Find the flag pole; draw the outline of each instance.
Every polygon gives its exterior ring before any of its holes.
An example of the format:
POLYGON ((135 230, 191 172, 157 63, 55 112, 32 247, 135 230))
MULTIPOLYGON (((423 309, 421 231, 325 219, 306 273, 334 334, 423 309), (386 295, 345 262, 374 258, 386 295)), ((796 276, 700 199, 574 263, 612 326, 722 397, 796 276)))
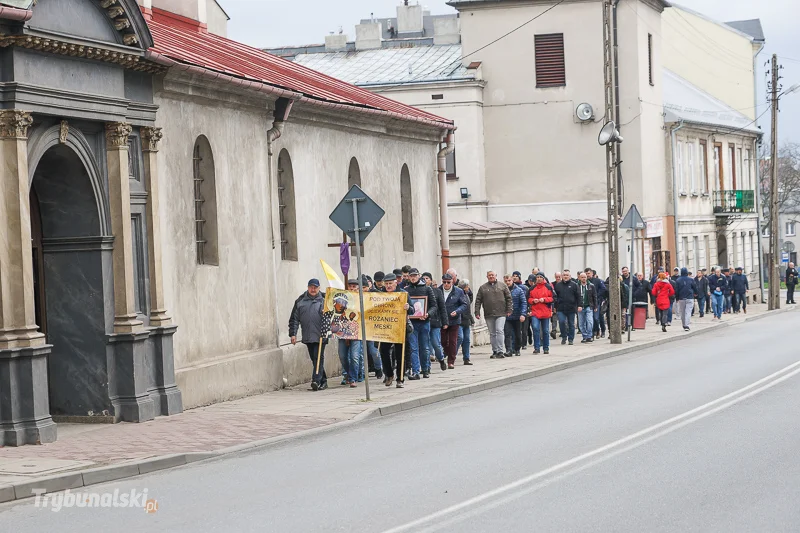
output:
POLYGON ((320 364, 321 360, 321 355, 323 343, 323 338, 321 337, 320 339, 317 357, 316 362, 316 370, 315 375, 319 375, 320 364))

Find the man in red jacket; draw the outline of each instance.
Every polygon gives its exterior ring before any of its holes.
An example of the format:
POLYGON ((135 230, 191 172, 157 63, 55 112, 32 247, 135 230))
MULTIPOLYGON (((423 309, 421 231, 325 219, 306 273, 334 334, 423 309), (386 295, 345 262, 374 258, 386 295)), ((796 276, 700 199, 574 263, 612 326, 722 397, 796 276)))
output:
POLYGON ((552 314, 553 292, 548 286, 542 273, 536 274, 536 283, 529 293, 529 311, 533 331, 534 349, 534 354, 539 354, 542 347, 544 354, 549 354, 550 337, 549 332, 552 314))

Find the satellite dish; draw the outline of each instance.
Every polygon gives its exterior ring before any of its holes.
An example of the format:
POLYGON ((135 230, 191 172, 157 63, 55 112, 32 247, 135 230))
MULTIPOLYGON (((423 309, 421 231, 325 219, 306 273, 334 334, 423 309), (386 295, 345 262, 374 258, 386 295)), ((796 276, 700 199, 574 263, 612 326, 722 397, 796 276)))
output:
POLYGON ((782 247, 782 251, 788 253, 794 252, 795 250, 795 245, 794 243, 790 241, 785 241, 782 247))
POLYGON ((594 111, 591 105, 587 103, 581 103, 576 110, 576 115, 579 120, 583 122, 591 121, 594 116, 594 111))
POLYGON ((614 121, 610 121, 604 125, 599 135, 598 139, 598 143, 602 146, 612 143, 619 142, 619 143, 623 142, 623 139, 616 127, 614 121))

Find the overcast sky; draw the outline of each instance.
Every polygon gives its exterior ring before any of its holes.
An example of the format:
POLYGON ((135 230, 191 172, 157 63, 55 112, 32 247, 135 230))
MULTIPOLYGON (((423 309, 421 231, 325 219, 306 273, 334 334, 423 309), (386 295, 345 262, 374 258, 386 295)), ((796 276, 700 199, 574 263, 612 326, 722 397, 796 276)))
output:
MULTIPOLYGON (((399 0, 218 0, 230 16, 229 37, 257 47, 322 43, 325 35, 342 27, 352 39, 355 33, 354 27, 360 19, 369 17, 371 13, 380 18, 394 16, 399 0)), ((760 57, 760 103, 766 99, 763 84, 763 62, 768 60, 772 52, 782 56, 784 88, 800 82, 800 32, 797 28, 797 0, 681 0, 680 4, 721 21, 761 18, 768 44, 760 57)), ((779 136, 781 140, 800 142, 800 91, 783 99, 779 136)), ((446 5, 446 0, 422 0, 433 14, 454 13, 454 9, 446 5)), ((758 123, 769 134, 769 112, 758 123)))

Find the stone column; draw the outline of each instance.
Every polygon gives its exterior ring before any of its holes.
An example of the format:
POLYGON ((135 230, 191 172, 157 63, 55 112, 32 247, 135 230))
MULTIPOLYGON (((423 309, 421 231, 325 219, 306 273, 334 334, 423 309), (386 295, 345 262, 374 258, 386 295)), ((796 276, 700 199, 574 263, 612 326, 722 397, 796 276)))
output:
POLYGON ((182 411, 182 396, 175 383, 173 343, 172 338, 177 328, 167 313, 163 285, 160 225, 160 201, 158 155, 159 143, 163 136, 161 128, 151 127, 142 127, 141 133, 144 162, 144 170, 148 191, 146 215, 148 236, 148 247, 151 307, 150 315, 151 337, 153 347, 155 386, 148 391, 156 406, 156 413, 162 415, 172 415, 182 411))
POLYGON ((56 426, 49 415, 47 371, 47 356, 50 349, 35 323, 29 192, 29 173, 27 155, 27 133, 32 121, 31 114, 18 110, 1 110, 0 115, 0 446, 53 442, 56 438, 56 426))
POLYGON ((138 319, 135 311, 133 257, 129 180, 128 141, 132 128, 130 124, 122 123, 108 123, 106 128, 108 177, 109 187, 109 204, 114 238, 113 267, 115 310, 114 333, 133 333, 143 330, 143 323, 138 319))
POLYGON ((167 315, 163 286, 160 223, 159 219, 160 211, 160 200, 158 164, 157 157, 159 143, 163 135, 161 128, 149 127, 141 128, 142 147, 144 158, 144 172, 148 188, 146 215, 148 238, 148 247, 151 309, 150 314, 150 326, 155 327, 167 326, 171 324, 171 317, 167 315))

